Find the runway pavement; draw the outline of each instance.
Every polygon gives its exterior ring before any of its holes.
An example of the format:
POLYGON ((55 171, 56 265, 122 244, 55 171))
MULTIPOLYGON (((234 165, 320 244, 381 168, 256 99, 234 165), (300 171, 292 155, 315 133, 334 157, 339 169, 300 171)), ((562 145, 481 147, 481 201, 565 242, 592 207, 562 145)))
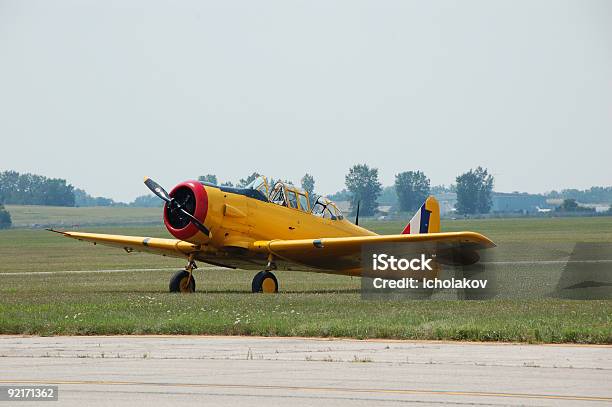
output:
MULTIPOLYGON (((375 340, 369 341, 290 338, 177 336, 45 337, 0 336, 0 385, 55 384, 59 386, 59 402, 50 401, 42 405, 81 406, 173 406, 177 405, 288 406, 394 405, 403 404, 432 405, 612 405, 612 346, 499 344, 375 340)), ((42 402, 19 402, 19 406, 38 405, 42 402)))

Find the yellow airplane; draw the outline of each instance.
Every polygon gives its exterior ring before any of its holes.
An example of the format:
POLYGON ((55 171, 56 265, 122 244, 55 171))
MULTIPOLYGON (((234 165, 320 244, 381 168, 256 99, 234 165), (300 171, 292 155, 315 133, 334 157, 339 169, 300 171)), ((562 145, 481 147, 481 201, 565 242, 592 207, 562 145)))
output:
POLYGON ((358 210, 355 224, 348 221, 334 203, 325 197, 320 197, 311 205, 307 192, 283 182, 277 182, 270 190, 265 177, 259 177, 244 188, 234 188, 196 181, 186 181, 177 185, 168 193, 152 179, 145 177, 145 185, 164 201, 163 217, 166 228, 176 239, 129 236, 51 230, 74 239, 121 248, 128 252, 138 251, 186 259, 188 264, 171 278, 169 288, 171 292, 195 292, 195 279, 192 273, 197 261, 222 267, 259 270, 252 282, 252 292, 278 292, 278 280, 271 270, 298 270, 354 276, 362 276, 362 246, 376 247, 391 243, 414 244, 429 244, 437 262, 444 264, 474 264, 479 258, 477 251, 496 246, 488 238, 476 232, 459 232, 441 233, 439 207, 435 198, 429 197, 400 234, 379 235, 358 225, 358 210))

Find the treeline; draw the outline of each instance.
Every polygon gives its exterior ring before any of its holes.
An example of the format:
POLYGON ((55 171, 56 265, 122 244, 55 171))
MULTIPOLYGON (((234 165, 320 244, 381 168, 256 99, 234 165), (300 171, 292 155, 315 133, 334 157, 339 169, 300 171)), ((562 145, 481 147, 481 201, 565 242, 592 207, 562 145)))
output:
POLYGON ((7 204, 41 205, 62 206, 74 206, 75 202, 74 187, 66 182, 66 180, 57 178, 49 178, 42 176, 28 173, 22 174, 15 171, 5 171, 0 173, 0 203, 7 204))
POLYGON ((152 194, 139 196, 133 201, 129 203, 117 202, 112 199, 103 197, 94 197, 88 194, 83 189, 75 189, 75 206, 80 207, 107 206, 122 207, 161 207, 164 202, 152 194))
POLYGON ((113 199, 102 197, 94 197, 90 195, 83 190, 78 188, 74 190, 75 200, 75 206, 80 207, 103 206, 112 206, 116 204, 113 199))
MULTIPOLYGON (((346 188, 329 197, 335 201, 350 201, 353 214, 359 204, 361 214, 365 216, 377 215, 378 205, 388 205, 396 207, 401 212, 416 211, 428 195, 450 192, 456 193, 457 202, 455 208, 457 214, 485 214, 491 210, 494 179, 487 169, 479 167, 458 175, 451 186, 431 186, 429 178, 421 171, 407 171, 396 174, 394 185, 383 187, 379 179, 377 168, 372 168, 365 164, 357 164, 350 168, 345 178, 346 188)), ((70 206, 113 206, 160 207, 164 203, 153 195, 141 195, 129 204, 102 197, 93 197, 81 189, 75 188, 63 179, 46 177, 29 173, 21 174, 15 171, 0 172, 0 204, 70 206)), ((567 201, 557 210, 568 212, 575 211, 572 201, 584 203, 599 203, 612 202, 612 187, 592 187, 585 190, 567 189, 546 194, 546 198, 560 198, 567 201)), ((257 171, 235 183, 228 181, 220 183, 216 175, 209 174, 198 177, 199 181, 229 186, 245 187, 260 175, 257 171)), ((307 191, 312 200, 316 199, 315 180, 311 174, 305 174, 300 181, 300 185, 307 191)), ((272 187, 276 179, 270 177, 268 181, 272 187)))
MULTIPOLYGON (((421 171, 407 171, 396 174, 393 188, 397 197, 400 212, 411 212, 417 210, 429 195, 435 192, 457 192, 457 202, 455 208, 458 214, 484 214, 490 211, 492 204, 492 195, 494 183, 494 179, 487 169, 477 167, 457 176, 455 185, 449 188, 443 186, 431 187, 430 179, 421 171)), ((378 199, 385 191, 388 197, 389 191, 384 189, 378 178, 378 169, 369 167, 365 164, 358 164, 349 169, 349 173, 345 176, 346 191, 342 194, 348 197, 351 203, 351 211, 354 213, 359 203, 360 211, 365 216, 375 215, 379 204, 378 199)))
MULTIPOLYGON (((121 202, 117 202, 112 199, 103 197, 93 197, 81 189, 75 188, 64 179, 54 178, 28 173, 21 174, 15 171, 8 171, 0 172, 0 204, 25 205, 70 206, 86 207, 97 206, 123 206, 146 207, 158 207, 164 203, 152 195, 145 195, 137 197, 134 201, 128 204, 121 202)), ((0 224, 5 216, 0 214, 0 224)))
POLYGON ((546 195, 548 198, 565 199, 572 199, 579 202, 586 203, 612 203, 612 186, 610 187, 593 187, 584 190, 572 189, 565 189, 561 191, 552 191, 546 195))

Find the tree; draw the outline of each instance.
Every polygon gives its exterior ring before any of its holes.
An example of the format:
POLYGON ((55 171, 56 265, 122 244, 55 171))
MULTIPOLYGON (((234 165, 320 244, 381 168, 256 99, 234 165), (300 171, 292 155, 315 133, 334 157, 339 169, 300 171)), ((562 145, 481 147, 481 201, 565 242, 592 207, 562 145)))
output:
POLYGON ((408 171, 400 173, 395 176, 395 188, 399 201, 400 211, 414 211, 418 209, 429 195, 430 191, 430 181, 422 171, 408 171))
POLYGON ((66 182, 64 179, 51 179, 38 175, 26 173, 20 174, 14 171, 5 171, 0 174, 0 202, 8 204, 45 205, 68 206, 74 206, 75 202, 74 187, 66 182))
POLYGON ((329 200, 330 199, 337 202, 340 201, 350 201, 351 199, 351 193, 345 189, 342 189, 342 190, 335 193, 329 196, 329 200))
POLYGON ((574 212, 578 210, 579 206, 575 199, 564 199, 561 205, 558 209, 562 211, 570 212, 574 212))
POLYGON ((246 187, 249 184, 254 180, 260 176, 260 174, 256 172, 254 172, 245 179, 240 179, 237 185, 237 187, 242 188, 246 187))
POLYGON ((392 186, 383 186, 380 194, 377 201, 379 205, 392 206, 398 206, 398 198, 395 186, 391 185, 392 186))
POLYGON ((455 206, 459 214, 469 214, 488 213, 492 205, 492 193, 494 182, 494 177, 487 172, 489 171, 479 166, 474 170, 469 171, 456 177, 456 184, 457 202, 455 206))
POLYGON ((12 226, 12 222, 10 214, 1 203, 0 206, 0 229, 7 229, 11 227, 12 226))
POLYGON ((606 187, 593 186, 593 187, 584 190, 570 189, 565 189, 559 192, 553 190, 548 195, 549 198, 557 199, 561 198, 566 199, 574 199, 577 201, 585 203, 591 203, 612 202, 612 186, 606 187))
POLYGON ((99 197, 93 197, 85 192, 84 190, 78 188, 74 190, 75 202, 75 206, 80 207, 108 206, 113 206, 116 204, 113 200, 109 198, 99 197))
POLYGON ((360 213, 366 216, 370 216, 374 215, 377 207, 377 199, 382 190, 382 186, 378 179, 378 169, 369 167, 365 164, 360 164, 352 166, 345 178, 346 187, 351 193, 351 211, 356 213, 357 203, 360 202, 360 213))
POLYGON ((18 181, 19 179, 19 173, 12 171, 5 171, 0 173, 0 203, 7 203, 13 201, 13 196, 17 190, 18 181))
POLYGON ((593 208, 587 207, 579 205, 575 199, 571 198, 568 199, 564 199, 561 205, 554 210, 562 212, 593 212, 596 210, 593 208))
POLYGON ((444 193, 455 192, 455 186, 451 184, 447 187, 446 185, 442 184, 440 185, 435 185, 430 188, 430 194, 440 194, 444 193))
POLYGON ((218 185, 218 180, 215 174, 208 174, 207 175, 201 176, 198 177, 198 181, 203 182, 212 183, 210 184, 218 185))
POLYGON ((41 192, 44 191, 44 196, 42 200, 42 205, 75 206, 74 187, 66 182, 64 179, 46 179, 43 183, 44 186, 41 192))
POLYGON ((307 173, 302 177, 301 181, 301 185, 304 190, 308 193, 310 204, 313 205, 314 201, 313 201, 315 194, 314 196, 314 191, 315 181, 313 176, 307 173))

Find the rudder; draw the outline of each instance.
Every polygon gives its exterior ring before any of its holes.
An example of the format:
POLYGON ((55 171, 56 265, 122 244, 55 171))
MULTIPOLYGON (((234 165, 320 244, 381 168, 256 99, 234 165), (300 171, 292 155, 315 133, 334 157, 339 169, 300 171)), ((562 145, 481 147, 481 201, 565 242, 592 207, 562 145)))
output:
POLYGON ((440 213, 438 201, 433 196, 429 196, 424 203, 415 214, 410 221, 405 227, 401 234, 412 234, 435 233, 440 232, 440 213))

